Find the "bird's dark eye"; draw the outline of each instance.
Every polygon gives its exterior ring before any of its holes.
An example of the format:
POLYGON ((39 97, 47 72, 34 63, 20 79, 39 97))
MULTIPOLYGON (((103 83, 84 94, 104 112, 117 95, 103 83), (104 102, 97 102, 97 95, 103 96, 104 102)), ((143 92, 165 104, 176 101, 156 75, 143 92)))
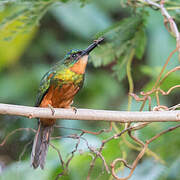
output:
POLYGON ((71 59, 72 57, 75 61, 75 59, 79 59, 78 58, 81 54, 83 52, 80 51, 76 53, 73 53, 71 56, 71 59))
POLYGON ((75 58, 77 57, 77 54, 73 54, 72 57, 75 58))

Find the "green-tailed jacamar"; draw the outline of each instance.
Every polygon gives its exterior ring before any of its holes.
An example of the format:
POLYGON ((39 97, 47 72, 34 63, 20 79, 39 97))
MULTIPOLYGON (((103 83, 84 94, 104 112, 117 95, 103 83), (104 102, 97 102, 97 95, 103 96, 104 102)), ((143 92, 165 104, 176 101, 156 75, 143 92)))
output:
MULTIPOLYGON (((66 55, 64 59, 53 66, 43 77, 40 83, 40 85, 36 103, 35 106, 37 107, 66 108, 70 108, 74 97, 81 88, 83 84, 85 71, 88 59, 89 53, 99 44, 103 41, 103 38, 98 38, 100 39, 94 41, 87 49, 83 50, 72 50, 66 55)), ((39 120, 39 124, 37 132, 35 136, 31 157, 32 161, 32 166, 36 169, 39 165, 43 169, 44 167, 46 155, 48 149, 51 132, 55 123, 55 119, 48 119, 44 118, 39 120)))

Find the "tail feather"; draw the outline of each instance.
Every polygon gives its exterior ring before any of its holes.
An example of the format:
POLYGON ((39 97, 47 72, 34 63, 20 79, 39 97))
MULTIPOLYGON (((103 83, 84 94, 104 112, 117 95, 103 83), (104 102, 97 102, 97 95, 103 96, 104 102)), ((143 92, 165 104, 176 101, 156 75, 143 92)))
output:
POLYGON ((45 163, 46 156, 48 149, 50 136, 53 128, 53 126, 44 126, 40 123, 39 122, 39 126, 36 134, 34 140, 31 156, 31 162, 32 166, 36 169, 39 165, 43 170, 45 163))

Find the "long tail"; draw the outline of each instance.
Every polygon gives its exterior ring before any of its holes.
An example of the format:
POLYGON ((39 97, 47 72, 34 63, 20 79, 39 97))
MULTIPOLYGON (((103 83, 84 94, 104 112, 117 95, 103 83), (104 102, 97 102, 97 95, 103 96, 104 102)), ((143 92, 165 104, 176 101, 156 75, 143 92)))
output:
POLYGON ((50 136, 53 128, 53 126, 43 126, 40 121, 37 132, 35 136, 32 150, 31 157, 31 163, 35 170, 40 164, 41 169, 43 169, 45 164, 46 155, 48 150, 50 136))

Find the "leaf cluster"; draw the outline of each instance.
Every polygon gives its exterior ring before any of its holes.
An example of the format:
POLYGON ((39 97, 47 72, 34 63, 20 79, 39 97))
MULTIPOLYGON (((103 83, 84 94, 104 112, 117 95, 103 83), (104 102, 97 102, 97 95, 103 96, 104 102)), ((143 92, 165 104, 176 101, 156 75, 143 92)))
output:
POLYGON ((106 43, 95 50, 95 53, 92 54, 92 61, 95 67, 104 66, 106 66, 110 64, 114 64, 112 66, 112 70, 119 80, 121 80, 125 77, 126 73, 126 66, 132 52, 134 51, 133 57, 134 56, 138 59, 142 59, 145 50, 146 44, 145 22, 146 22, 146 12, 143 11, 137 14, 133 14, 131 17, 125 18, 108 28, 102 32, 96 35, 96 37, 101 37, 101 36, 105 37, 106 43))
POLYGON ((3 40, 11 40, 17 36, 19 34, 23 33, 27 33, 31 31, 33 27, 37 26, 41 18, 53 2, 49 1, 33 1, 23 2, 21 4, 19 0, 14 3, 7 2, 3 4, 2 3, 2 7, 0 11, 0 21, 1 19, 0 28, 0 39, 3 40))

